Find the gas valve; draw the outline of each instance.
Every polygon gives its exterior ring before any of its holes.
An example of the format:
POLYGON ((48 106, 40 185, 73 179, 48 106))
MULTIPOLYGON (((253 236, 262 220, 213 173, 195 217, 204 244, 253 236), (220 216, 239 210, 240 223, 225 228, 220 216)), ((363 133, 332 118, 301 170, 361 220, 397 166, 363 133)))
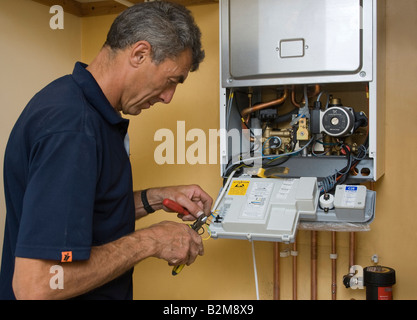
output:
POLYGON ((362 267, 357 265, 354 265, 350 267, 349 274, 343 276, 343 284, 344 284, 346 288, 358 289, 363 289, 364 281, 363 273, 363 269, 362 267))

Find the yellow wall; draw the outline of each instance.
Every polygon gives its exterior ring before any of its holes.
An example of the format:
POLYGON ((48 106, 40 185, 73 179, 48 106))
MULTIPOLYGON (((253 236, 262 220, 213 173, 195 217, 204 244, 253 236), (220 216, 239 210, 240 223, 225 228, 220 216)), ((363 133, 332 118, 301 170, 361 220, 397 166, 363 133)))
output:
MULTIPOLYGON (((417 261, 414 249, 417 244, 417 220, 414 212, 417 205, 414 189, 415 174, 413 167, 417 153, 414 147, 416 135, 414 131, 417 110, 414 106, 414 93, 417 80, 417 41, 413 32, 417 29, 417 2, 413 0, 387 0, 387 85, 386 144, 385 148, 386 174, 376 183, 377 199, 376 219, 371 225, 371 231, 357 234, 357 252, 356 263, 365 266, 371 265, 370 257, 374 254, 379 254, 381 264, 394 268, 397 273, 397 283, 394 287, 394 299, 415 299, 417 283, 415 272, 417 261)), ((49 30, 49 14, 45 7, 26 0, 0 0, 0 38, 3 47, 0 53, 1 74, 0 79, 2 118, 0 147, 2 153, 9 132, 20 111, 31 96, 51 79, 71 71, 74 61, 78 59, 80 33, 82 41, 81 60, 89 64, 103 44, 108 29, 115 16, 77 19, 73 17, 66 19, 63 37, 58 37, 58 31, 49 30)), ((195 128, 203 129, 208 135, 208 130, 219 128, 218 4, 190 7, 202 31, 207 58, 198 71, 190 74, 185 84, 179 86, 171 105, 157 105, 131 120, 130 132, 134 187, 140 189, 147 187, 179 184, 198 183, 215 198, 221 185, 219 165, 157 165, 154 160, 154 150, 161 143, 154 140, 154 133, 161 128, 167 128, 176 133, 177 121, 185 121, 186 131, 195 128)), ((136 266, 134 277, 134 299, 255 299, 251 244, 241 240, 210 240, 205 242, 205 255, 176 277, 171 276, 171 269, 163 260, 149 259, 136 266)), ((273 279, 273 243, 255 242, 255 248, 261 299, 272 299, 273 279)), ((300 231, 298 237, 298 299, 310 299, 310 231, 300 231)), ((318 299, 330 299, 330 232, 320 232, 318 239, 318 299)), ((339 232, 337 240, 338 299, 366 299, 364 290, 344 289, 341 277, 348 272, 348 234, 339 232)), ((280 263, 281 299, 292 299, 291 258, 281 258, 280 263)), ((163 219, 175 219, 175 215, 157 212, 137 224, 140 228, 163 219)), ((0 213, 4 218, 4 204, 0 213)), ((282 251, 288 246, 280 245, 282 251)), ((186 148, 193 143, 187 141, 186 148)))
MULTIPOLYGON (((2 116, 0 118, 0 167, 3 168, 3 155, 10 131, 21 111, 34 94, 51 81, 60 76, 72 72, 75 61, 81 58, 81 19, 69 14, 64 14, 64 30, 52 30, 49 26, 49 21, 53 15, 49 14, 49 7, 26 0, 0 0, 0 108, 2 116)), ((2 249, 5 212, 5 206, 3 192, 3 169, 0 169, 0 253, 2 249)))

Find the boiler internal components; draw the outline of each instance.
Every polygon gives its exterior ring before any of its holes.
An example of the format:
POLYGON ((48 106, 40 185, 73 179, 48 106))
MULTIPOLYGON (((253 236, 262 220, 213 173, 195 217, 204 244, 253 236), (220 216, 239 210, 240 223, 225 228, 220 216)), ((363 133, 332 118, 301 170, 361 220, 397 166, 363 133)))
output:
POLYGON ((353 108, 342 106, 340 99, 334 99, 324 111, 320 109, 321 103, 316 104, 316 108, 311 111, 311 125, 312 133, 315 134, 324 133, 333 137, 342 137, 352 135, 355 130, 360 126, 367 126, 367 120, 363 112, 355 113, 353 108))
MULTIPOLYGON (((264 179, 268 181, 308 178, 315 179, 317 184, 317 209, 309 221, 366 224, 374 219, 375 193, 360 185, 378 179, 384 174, 384 100, 385 84, 384 75, 378 71, 384 70, 384 37, 378 34, 378 21, 384 14, 384 5, 379 5, 376 0, 349 0, 339 1, 317 0, 309 2, 302 0, 220 0, 221 67, 220 112, 220 142, 221 176, 226 179, 234 172, 236 178, 264 179), (362 199, 351 207, 345 198, 349 195, 362 199), (337 190, 341 187, 345 188, 342 193, 337 190)), ((227 219, 223 226, 219 220, 214 227, 219 237, 228 233, 227 219)), ((251 231, 248 223, 246 232, 241 224, 243 237, 251 231)), ((241 197, 232 197, 231 207, 241 197)), ((304 221, 306 217, 300 216, 299 221, 304 221)), ((219 213, 218 220, 223 218, 219 213)))

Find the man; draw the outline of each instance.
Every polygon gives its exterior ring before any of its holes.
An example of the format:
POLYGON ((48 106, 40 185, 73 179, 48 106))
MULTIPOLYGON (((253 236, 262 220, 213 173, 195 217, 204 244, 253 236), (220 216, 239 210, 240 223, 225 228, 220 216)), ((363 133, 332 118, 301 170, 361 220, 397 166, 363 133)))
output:
POLYGON ((161 205, 164 198, 172 199, 187 209, 193 215, 182 217, 184 221, 202 214, 209 214, 212 203, 210 196, 196 185, 159 188, 133 192, 130 162, 125 145, 128 123, 120 114, 136 115, 158 102, 170 103, 177 85, 185 81, 189 71, 195 71, 204 57, 200 40, 201 34, 188 10, 180 6, 162 2, 145 2, 127 9, 113 23, 104 46, 90 66, 77 63, 72 74, 56 80, 38 93, 29 103, 18 120, 10 136, 5 155, 4 178, 7 212, 0 284, 0 299, 66 299, 70 298, 101 299, 132 299, 132 270, 135 264, 149 257, 164 259, 172 266, 193 263, 197 256, 203 254, 202 240, 197 233, 183 223, 165 221, 141 230, 134 230, 135 220, 160 209, 169 210, 161 205), (56 265, 62 266, 64 273, 64 289, 57 289, 50 285, 51 268, 56 265))

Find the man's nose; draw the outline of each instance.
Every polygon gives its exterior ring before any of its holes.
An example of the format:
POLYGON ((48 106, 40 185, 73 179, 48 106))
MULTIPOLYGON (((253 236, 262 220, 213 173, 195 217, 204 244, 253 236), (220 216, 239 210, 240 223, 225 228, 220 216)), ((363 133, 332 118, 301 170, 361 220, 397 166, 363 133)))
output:
POLYGON ((170 103, 174 95, 176 88, 177 87, 170 87, 163 91, 159 97, 161 100, 161 102, 166 104, 170 103))

